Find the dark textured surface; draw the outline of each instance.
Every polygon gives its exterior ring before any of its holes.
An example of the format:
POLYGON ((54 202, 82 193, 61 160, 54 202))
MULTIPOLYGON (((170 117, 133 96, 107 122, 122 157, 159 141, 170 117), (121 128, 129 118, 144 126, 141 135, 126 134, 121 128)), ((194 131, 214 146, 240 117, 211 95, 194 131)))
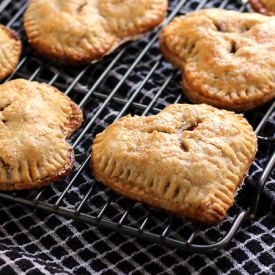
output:
MULTIPOLYGON (((266 274, 275 273, 275 217, 275 173, 273 169, 265 187, 260 204, 260 211, 255 221, 247 220, 232 242, 226 248, 208 255, 192 254, 138 240, 112 232, 100 230, 82 223, 67 220, 53 214, 46 213, 5 201, 0 202, 0 274, 22 273, 33 274, 90 274, 116 274, 120 273, 147 274, 266 274)), ((158 43, 155 43, 116 93, 115 97, 106 106, 76 146, 76 172, 88 155, 92 138, 113 121, 136 90, 160 56, 158 43)), ((156 70, 125 113, 142 114, 144 106, 151 103, 168 77, 175 74, 166 88, 158 97, 149 113, 153 113, 174 101, 187 102, 181 91, 180 82, 180 73, 172 68, 169 63, 162 60, 156 70)), ((81 129, 71 138, 73 144, 79 135, 103 104, 105 99, 109 95, 131 65, 157 31, 146 35, 143 39, 124 46, 125 51, 111 71, 83 106, 86 119, 81 129)), ((275 148, 260 143, 257 157, 244 186, 237 198, 236 203, 229 212, 227 219, 215 227, 204 228, 194 242, 209 242, 214 241, 224 234, 229 227, 234 216, 241 210, 250 207, 255 195, 255 186, 262 171, 275 148)), ((22 58, 29 56, 13 78, 23 77, 28 79, 36 72, 34 79, 39 81, 50 82, 57 72, 61 72, 52 84, 65 92, 82 69, 53 65, 34 55, 25 41, 25 49, 22 58)), ((118 221, 132 202, 107 190, 100 183, 95 183, 95 187, 90 198, 81 211, 96 216, 111 196, 112 202, 104 214, 104 219, 118 221)), ((146 227, 148 231, 160 234, 169 220, 170 216, 161 212, 152 210, 141 204, 136 203, 124 223, 136 227, 140 225, 148 213, 153 213, 146 227)), ((101 62, 90 66, 77 83, 67 94, 79 104, 87 92, 120 51, 118 51, 101 62)), ((87 164, 62 201, 61 205, 73 209, 78 206, 94 182, 89 165, 87 164)), ((224 7, 228 9, 237 9, 244 8, 236 1, 186 1, 181 10, 182 14, 201 7, 224 7)), ((173 216, 169 236, 175 238, 188 237, 194 227, 191 223, 173 216)), ((42 200, 54 203, 75 174, 72 174, 64 183, 56 183, 50 187, 43 189, 42 200)), ((12 1, 0 15, 0 22, 7 25, 26 2, 12 1)), ((255 127, 271 104, 245 114, 249 121, 255 127)), ((274 135, 275 119, 273 114, 263 132, 267 135, 274 135)), ((10 26, 19 31, 23 41, 25 38, 22 27, 22 15, 10 26)), ((34 198, 38 191, 32 192, 19 192, 20 197, 34 198)), ((170 12, 181 1, 170 1, 170 12)))

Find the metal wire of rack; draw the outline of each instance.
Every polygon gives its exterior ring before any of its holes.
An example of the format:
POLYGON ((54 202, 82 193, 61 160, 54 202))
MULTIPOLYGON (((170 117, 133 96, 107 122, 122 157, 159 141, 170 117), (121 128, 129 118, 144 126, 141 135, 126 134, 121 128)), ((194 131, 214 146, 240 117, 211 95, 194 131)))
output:
MULTIPOLYGON (((103 228, 122 233, 175 248, 195 252, 210 252, 226 246, 236 234, 246 218, 252 218, 256 215, 263 187, 275 163, 275 152, 271 150, 268 161, 262 171, 256 185, 256 194, 254 202, 247 207, 234 206, 225 221, 215 227, 205 227, 177 217, 166 214, 119 196, 95 181, 91 174, 90 163, 90 147, 92 139, 99 130, 129 112, 137 113, 143 115, 157 113, 163 105, 166 90, 173 84, 178 82, 178 72, 166 64, 165 75, 161 80, 153 83, 158 84, 149 98, 143 95, 152 87, 152 82, 159 78, 158 70, 164 67, 165 62, 160 55, 157 44, 158 34, 162 27, 167 24, 177 15, 208 7, 230 8, 245 11, 247 5, 228 0, 220 1, 197 1, 175 0, 170 6, 168 16, 165 22, 153 32, 147 35, 145 42, 133 42, 123 47, 100 63, 90 64, 85 67, 69 69, 51 64, 33 54, 26 42, 22 27, 22 17, 27 5, 27 1, 21 1, 17 9, 3 19, 5 24, 18 30, 23 38, 25 48, 22 58, 15 71, 5 81, 20 77, 32 80, 42 81, 56 86, 77 102, 84 111, 86 119, 81 129, 72 137, 71 141, 76 153, 76 167, 72 174, 63 182, 38 190, 9 193, 5 192, 0 192, 0 198, 13 202, 19 203, 103 228), (146 57, 150 54, 150 66, 142 73, 146 57), (130 65, 123 63, 123 57, 132 56, 130 65), (130 82, 133 86, 128 94, 124 90, 130 89, 126 82, 130 82), (121 71, 114 81, 118 66, 121 71), (132 80, 133 75, 139 75, 138 79, 132 80), (137 48, 133 48, 131 44, 137 44, 137 48), (95 82, 90 84, 91 77, 95 82), (108 92, 104 92, 105 88, 109 88, 108 92), (64 73, 67 79, 64 81, 64 73)), ((275 111, 275 102, 264 108, 265 113, 254 124, 259 140, 262 144, 274 144, 274 136, 266 137, 263 133, 269 120, 275 111)), ((185 102, 185 98, 180 91, 167 99, 169 103, 185 102)), ((4 0, 0 5, 0 20, 2 14, 13 6, 12 0, 4 0)))

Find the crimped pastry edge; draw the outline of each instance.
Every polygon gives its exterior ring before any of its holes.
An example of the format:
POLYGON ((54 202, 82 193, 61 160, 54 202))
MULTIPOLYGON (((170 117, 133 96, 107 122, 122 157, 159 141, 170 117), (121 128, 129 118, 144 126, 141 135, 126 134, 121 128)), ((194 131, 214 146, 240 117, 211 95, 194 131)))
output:
MULTIPOLYGON (((110 55, 112 53, 117 49, 124 44, 128 42, 137 40, 145 34, 150 32, 153 28, 158 26, 164 21, 166 17, 166 12, 163 16, 159 16, 158 20, 153 21, 147 26, 145 30, 141 31, 138 30, 137 33, 132 35, 121 38, 116 36, 116 40, 111 47, 106 46, 106 50, 101 51, 94 54, 88 53, 85 57, 81 58, 78 57, 73 53, 67 56, 61 55, 57 50, 56 52, 53 48, 49 49, 48 47, 41 47, 40 43, 36 43, 37 37, 29 34, 36 34, 37 32, 34 27, 34 23, 32 17, 28 14, 27 10, 24 15, 23 23, 29 43, 40 56, 45 58, 55 63, 68 64, 74 66, 79 66, 84 65, 91 62, 94 63, 102 60, 106 56, 110 55)), ((164 9, 167 10, 167 1, 164 9)), ((29 5, 32 3, 30 1, 29 5)))
MULTIPOLYGON (((256 154, 257 148, 257 141, 255 137, 251 139, 251 147, 255 141, 253 149, 250 153, 250 157, 247 161, 247 164, 244 168, 240 176, 237 184, 235 190, 231 190, 225 184, 224 187, 233 195, 230 199, 230 203, 223 201, 223 205, 219 204, 219 199, 215 200, 210 204, 204 205, 203 203, 196 208, 190 211, 180 208, 180 204, 176 202, 174 203, 169 200, 162 198, 151 189, 146 191, 131 182, 123 181, 117 176, 113 177, 108 175, 98 166, 99 158, 94 156, 104 154, 103 150, 98 148, 98 145, 103 141, 104 130, 99 137, 99 134, 94 140, 92 150, 92 156, 91 165, 94 175, 98 181, 102 182, 105 186, 109 187, 119 194, 123 195, 134 200, 142 202, 146 204, 172 213, 205 224, 216 224, 225 218, 229 209, 234 203, 236 195, 242 186, 242 184, 247 175, 256 154), (97 146, 95 149, 95 143, 97 146)), ((244 119, 245 123, 244 124, 250 127, 252 132, 254 132, 250 124, 244 119)), ((210 193, 208 197, 215 197, 215 194, 210 193)), ((110 158, 107 162, 112 160, 110 158)))
MULTIPOLYGON (((63 167, 47 177, 30 182, 10 183, 0 183, 0 190, 7 191, 22 190, 39 188, 50 184, 54 182, 62 179, 68 175, 71 171, 73 169, 75 157, 73 148, 66 142, 68 146, 68 156, 67 161, 63 167)), ((54 92, 58 93, 67 99, 70 103, 71 109, 72 107, 72 112, 68 118, 68 120, 65 124, 65 129, 62 129, 64 134, 64 138, 65 140, 71 136, 81 125, 83 121, 83 114, 79 106, 74 102, 67 96, 55 87, 45 83, 40 83, 34 80, 34 82, 45 86, 50 88, 54 90, 54 92)), ((27 80, 22 79, 25 81, 27 80)))
POLYGON ((168 48, 165 42, 164 33, 163 29, 160 33, 159 38, 159 42, 160 50, 166 60, 168 61, 178 69, 184 71, 185 63, 184 61, 173 54, 168 48))
POLYGON ((167 200, 163 199, 158 199, 158 195, 154 193, 154 191, 150 189, 150 193, 143 190, 137 186, 132 186, 128 183, 123 182, 118 179, 118 177, 109 177, 97 167, 96 162, 94 157, 92 157, 91 165, 94 175, 99 182, 110 188, 119 194, 125 196, 129 198, 163 210, 180 216, 185 217, 191 220, 205 224, 215 224, 221 221, 226 217, 227 213, 230 208, 234 203, 234 198, 238 191, 242 186, 245 178, 247 177, 249 169, 253 161, 254 157, 252 159, 246 169, 243 176, 241 176, 236 189, 234 192, 230 191, 233 195, 233 199, 232 199, 230 204, 227 204, 226 210, 219 206, 217 209, 216 203, 212 203, 210 207, 207 205, 201 205, 197 210, 197 214, 195 219, 194 217, 194 213, 186 211, 181 210, 177 203, 174 204, 167 200))
POLYGON ((0 23, 0 28, 5 32, 6 32, 11 39, 15 41, 15 44, 13 50, 14 62, 13 64, 9 64, 11 65, 9 70, 2 74, 0 74, 0 80, 2 80, 12 73, 15 69, 19 61, 22 49, 22 43, 20 38, 17 32, 12 29, 1 24, 0 23))
POLYGON ((65 136, 65 139, 69 138, 81 125, 83 122, 83 114, 79 106, 69 97, 55 87, 46 83, 40 83, 36 81, 34 81, 34 82, 47 87, 54 90, 54 92, 58 93, 59 94, 63 97, 65 97, 68 102, 70 102, 71 109, 72 111, 66 122, 64 126, 63 132, 65 136))
POLYGON ((233 102, 228 104, 228 103, 217 100, 214 98, 208 97, 204 95, 197 89, 193 86, 191 82, 188 82, 188 77, 184 76, 183 78, 182 85, 183 90, 185 94, 190 101, 194 103, 204 103, 224 109, 235 111, 245 111, 250 110, 254 108, 259 107, 263 105, 268 102, 274 98, 274 96, 271 92, 268 96, 264 97, 260 100, 252 100, 248 102, 240 103, 233 102))
POLYGON ((34 42, 27 34, 28 38, 28 41, 37 54, 39 56, 46 59, 50 62, 54 64, 66 65, 67 64, 71 66, 78 67, 85 65, 89 63, 94 63, 102 61, 105 57, 110 55, 114 52, 120 47, 124 44, 131 41, 135 41, 139 39, 143 34, 130 37, 121 40, 116 42, 110 49, 102 54, 98 53, 99 54, 92 56, 94 57, 87 57, 80 59, 76 57, 76 56, 72 54, 72 55, 66 57, 62 56, 56 51, 52 51, 47 49, 47 47, 43 48, 39 45, 34 42))
MULTIPOLYGON (((233 205, 235 200, 233 199, 224 211, 219 206, 219 210, 214 208, 214 203, 212 203, 212 209, 208 206, 201 205, 201 207, 197 209, 197 214, 195 219, 194 214, 187 211, 181 211, 180 207, 172 207, 178 204, 173 204, 169 201, 162 199, 156 199, 157 195, 151 190, 148 193, 141 189, 136 186, 131 188, 130 184, 125 183, 107 176, 100 170, 95 168, 96 164, 94 158, 92 158, 91 166, 93 170, 94 175, 97 180, 107 187, 109 187, 117 193, 133 200, 141 202, 158 209, 163 210, 181 217, 187 218, 193 221, 208 225, 216 224, 221 221, 226 217, 228 211, 233 205), (208 209, 208 211, 204 210, 208 209)), ((232 193, 235 199, 236 195, 242 187, 245 179, 247 177, 250 166, 249 165, 245 174, 240 180, 238 184, 238 188, 232 193)), ((254 161, 252 159, 251 163, 254 161)))
POLYGON ((162 30, 159 36, 159 41, 160 49, 165 59, 173 65, 178 69, 182 71, 182 80, 181 84, 183 89, 183 92, 191 102, 198 104, 204 103, 207 104, 224 109, 234 111, 246 111, 263 105, 271 100, 275 97, 274 93, 270 93, 260 99, 256 98, 255 100, 250 100, 246 102, 242 103, 237 103, 232 101, 229 103, 210 97, 208 97, 204 94, 200 92, 200 89, 196 88, 192 84, 192 82, 188 81, 189 77, 185 70, 186 62, 185 62, 170 51, 166 45, 164 35, 164 30, 162 30))
POLYGON ((31 189, 35 189, 52 184, 54 181, 58 181, 61 180, 69 174, 73 168, 74 164, 75 157, 74 152, 71 146, 70 145, 68 156, 68 160, 62 168, 58 170, 54 173, 53 174, 46 177, 45 178, 30 182, 30 183, 25 182, 15 183, 0 183, 0 190, 5 191, 15 191, 31 189))

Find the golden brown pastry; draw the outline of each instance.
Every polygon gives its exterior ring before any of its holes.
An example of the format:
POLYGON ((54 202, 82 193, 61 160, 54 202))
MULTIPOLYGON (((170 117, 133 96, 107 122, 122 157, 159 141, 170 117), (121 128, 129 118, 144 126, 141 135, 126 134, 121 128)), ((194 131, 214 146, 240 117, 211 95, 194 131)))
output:
POLYGON ((263 14, 270 15, 275 15, 275 0, 249 0, 249 2, 254 10, 263 14))
POLYGON ((19 38, 15 31, 0 24, 0 80, 4 79, 6 77, 13 72, 17 65, 19 61, 22 46, 19 38))
POLYGON ((257 145, 257 140, 252 128, 242 115, 205 105, 174 104, 166 108, 157 115, 145 117, 133 116, 127 116, 120 119, 95 137, 92 148, 92 164, 94 173, 97 179, 118 192, 126 196, 189 218, 195 220, 206 223, 216 223, 224 218, 228 209, 233 203, 237 188, 242 182, 255 156, 257 145))
POLYGON ((187 15, 175 18, 168 26, 163 29, 160 36, 160 44, 162 52, 166 58, 183 71, 183 82, 182 84, 184 91, 191 101, 198 103, 206 103, 226 109, 237 110, 247 110, 263 104, 275 98, 275 17, 269 17, 258 14, 246 14, 233 11, 229 11, 218 9, 211 9, 194 12, 187 15))
POLYGON ((73 165, 74 159, 74 153, 72 147, 64 140, 71 135, 80 125, 82 121, 82 113, 77 105, 55 88, 46 84, 42 84, 21 79, 17 79, 0 85, 0 190, 9 190, 28 189, 42 186, 63 177, 69 172, 73 165))
POLYGON ((167 0, 95 0, 31 0, 25 15, 24 20, 25 28, 29 41, 36 51, 49 58, 63 62, 76 63, 86 63, 91 61, 100 59, 104 56, 110 53, 124 42, 135 39, 140 35, 150 30, 161 23, 165 18, 167 7, 167 0))

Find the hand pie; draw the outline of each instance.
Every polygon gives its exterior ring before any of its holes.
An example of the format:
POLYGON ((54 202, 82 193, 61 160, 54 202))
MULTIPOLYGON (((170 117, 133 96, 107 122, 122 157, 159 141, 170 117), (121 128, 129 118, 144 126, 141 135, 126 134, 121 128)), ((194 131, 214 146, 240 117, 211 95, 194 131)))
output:
POLYGON ((233 203, 237 188, 242 182, 255 156, 257 145, 256 137, 252 128, 242 115, 205 105, 174 104, 166 108, 157 115, 145 117, 133 116, 126 116, 115 122, 101 133, 97 135, 93 143, 92 164, 94 173, 97 179, 118 192, 126 196, 189 218, 205 223, 216 223, 224 218, 228 209, 233 203))
POLYGON ((275 15, 275 0, 249 0, 249 2, 254 10, 263 14, 270 15, 275 15))
POLYGON ((4 79, 6 77, 13 72, 17 65, 20 57, 22 45, 20 40, 16 32, 0 24, 0 80, 4 79))
POLYGON ((161 23, 165 18, 167 7, 167 0, 139 0, 135 1, 131 0, 62 0, 31 0, 28 8, 25 14, 24 23, 27 36, 30 43, 38 52, 47 57, 55 60, 77 64, 86 63, 97 60, 110 53, 124 42, 135 39, 142 34, 150 30, 161 23))
POLYGON ((226 109, 239 110, 247 110, 263 104, 275 98, 275 17, 269 17, 258 14, 246 14, 233 11, 229 11, 218 9, 211 9, 194 12, 187 15, 176 18, 161 32, 160 39, 161 50, 166 58, 183 71, 183 87, 184 91, 191 101, 198 103, 206 103, 226 109))
POLYGON ((72 147, 64 140, 71 135, 80 125, 82 121, 82 113, 78 106, 56 89, 51 86, 25 80, 14 80, 0 85, 0 190, 12 190, 27 189, 39 187, 61 178, 67 174, 73 166, 74 158, 74 153, 72 147))

